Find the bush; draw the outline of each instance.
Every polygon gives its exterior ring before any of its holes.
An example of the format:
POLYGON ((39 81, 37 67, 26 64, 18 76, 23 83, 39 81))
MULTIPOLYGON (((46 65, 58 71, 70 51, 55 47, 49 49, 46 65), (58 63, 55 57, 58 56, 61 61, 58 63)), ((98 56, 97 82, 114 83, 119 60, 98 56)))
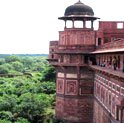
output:
POLYGON ((6 119, 2 119, 4 120, 0 120, 0 123, 12 123, 12 122, 6 119))
MULTIPOLYGON (((7 111, 1 111, 0 114, 0 119, 4 120, 4 119, 12 121, 14 118, 11 112, 7 111)), ((1 122, 0 121, 0 123, 1 123, 1 122)))
POLYGON ((30 123, 27 119, 23 118, 18 118, 17 121, 13 122, 16 123, 30 123))

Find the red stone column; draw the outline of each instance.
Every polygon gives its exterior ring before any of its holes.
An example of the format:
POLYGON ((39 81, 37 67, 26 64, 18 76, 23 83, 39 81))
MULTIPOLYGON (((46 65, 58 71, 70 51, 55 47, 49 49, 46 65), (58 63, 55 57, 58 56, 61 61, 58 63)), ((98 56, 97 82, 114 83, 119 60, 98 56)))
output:
POLYGON ((72 28, 75 28, 74 22, 74 18, 72 21, 72 28))
POLYGON ((83 23, 83 28, 86 28, 86 20, 84 18, 83 23))
POLYGON ((94 29, 93 24, 94 20, 91 20, 91 29, 94 29))
POLYGON ((66 19, 65 22, 65 30, 67 28, 66 23, 66 19))

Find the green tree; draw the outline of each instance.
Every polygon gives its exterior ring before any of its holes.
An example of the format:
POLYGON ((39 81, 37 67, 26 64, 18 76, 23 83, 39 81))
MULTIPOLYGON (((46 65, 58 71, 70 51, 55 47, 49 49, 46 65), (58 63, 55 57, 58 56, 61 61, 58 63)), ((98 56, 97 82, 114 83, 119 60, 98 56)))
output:
POLYGON ((2 64, 2 66, 0 66, 0 74, 8 74, 9 72, 9 70, 6 66, 5 68, 2 64))
POLYGON ((38 62, 35 63, 31 66, 33 66, 32 70, 35 71, 42 71, 43 69, 43 65, 45 65, 41 62, 36 63, 38 62))
POLYGON ((23 62, 25 69, 26 70, 27 68, 27 70, 31 69, 33 62, 33 58, 31 57, 23 57, 21 61, 23 62))
POLYGON ((15 56, 11 55, 13 56, 7 56, 5 59, 6 62, 8 63, 18 61, 20 61, 20 57, 19 56, 15 56))
POLYGON ((8 74, 13 68, 11 64, 7 63, 0 65, 0 74, 8 74))
POLYGON ((42 77, 43 75, 42 80, 43 81, 55 81, 56 79, 56 72, 54 68, 49 64, 47 64, 44 66, 44 70, 42 72, 42 77))
POLYGON ((21 62, 17 61, 13 62, 12 61, 12 65, 14 69, 15 70, 19 72, 23 72, 23 64, 21 62))
POLYGON ((54 94, 56 91, 56 87, 55 82, 47 82, 49 81, 45 82, 39 83, 36 85, 37 89, 37 93, 41 93, 50 94, 54 94))
POLYGON ((13 69, 12 65, 10 63, 6 63, 0 66, 4 66, 2 67, 9 69, 9 71, 13 69))
POLYGON ((31 121, 33 122, 33 120, 34 122, 39 115, 39 118, 41 117, 40 115, 44 113, 45 112, 45 108, 49 106, 50 105, 49 102, 49 96, 45 94, 33 94, 28 92, 28 93, 23 94, 19 97, 19 101, 18 104, 20 105, 16 105, 15 108, 15 112, 20 113, 18 114, 22 117, 26 117, 31 121))
POLYGON ((4 120, 0 120, 0 123, 12 123, 12 122, 6 119, 2 119, 4 120))
POLYGON ((4 119, 12 121, 13 119, 14 121, 14 117, 10 111, 0 111, 0 119, 4 120, 4 119))
POLYGON ((21 118, 16 119, 18 120, 13 123, 30 123, 27 119, 23 118, 19 117, 21 118))
POLYGON ((17 97, 14 95, 4 94, 0 99, 0 111, 3 111, 1 110, 6 111, 12 111, 14 107, 17 103, 17 97))
POLYGON ((55 77, 53 77, 53 73, 55 75, 54 70, 47 62, 45 57, 20 57, 16 59, 16 58, 9 57, 6 61, 8 62, 3 63, 1 62, 0 68, 0 72, 4 74, 9 74, 18 73, 22 74, 23 70, 24 69, 29 71, 33 75, 31 76, 19 76, 10 78, 6 77, 0 77, 0 123, 48 123, 46 122, 52 123, 52 118, 54 114, 55 111, 52 109, 55 105, 55 94, 56 90, 55 85, 57 83, 49 81, 55 79, 55 77), (41 82, 41 78, 45 78, 43 79, 48 81, 41 82), (37 72, 40 71, 42 72, 37 72))
POLYGON ((1 58, 0 59, 0 65, 1 65, 5 63, 5 59, 1 58))

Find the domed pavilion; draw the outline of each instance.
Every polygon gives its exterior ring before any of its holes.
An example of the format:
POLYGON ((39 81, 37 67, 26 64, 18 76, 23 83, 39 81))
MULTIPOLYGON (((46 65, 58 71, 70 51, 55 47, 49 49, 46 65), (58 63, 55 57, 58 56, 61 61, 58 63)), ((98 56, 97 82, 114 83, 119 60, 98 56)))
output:
POLYGON ((60 20, 64 20, 65 22, 65 29, 66 27, 66 22, 69 20, 71 20, 73 25, 72 27, 74 28, 74 22, 77 21, 83 21, 83 28, 86 28, 86 21, 91 21, 91 28, 93 28, 93 24, 94 20, 99 19, 99 18, 94 16, 94 12, 92 8, 91 7, 86 5, 79 0, 78 2, 73 5, 70 6, 66 8, 65 12, 63 17, 59 17, 60 20))

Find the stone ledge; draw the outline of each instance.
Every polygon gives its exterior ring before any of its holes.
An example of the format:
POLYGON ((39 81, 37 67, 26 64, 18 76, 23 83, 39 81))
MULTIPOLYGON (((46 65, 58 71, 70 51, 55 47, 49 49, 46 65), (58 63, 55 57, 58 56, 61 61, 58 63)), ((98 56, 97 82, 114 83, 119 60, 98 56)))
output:
POLYGON ((124 73, 120 70, 114 70, 111 68, 102 67, 95 65, 90 65, 91 68, 99 71, 104 72, 117 77, 124 79, 124 73))

